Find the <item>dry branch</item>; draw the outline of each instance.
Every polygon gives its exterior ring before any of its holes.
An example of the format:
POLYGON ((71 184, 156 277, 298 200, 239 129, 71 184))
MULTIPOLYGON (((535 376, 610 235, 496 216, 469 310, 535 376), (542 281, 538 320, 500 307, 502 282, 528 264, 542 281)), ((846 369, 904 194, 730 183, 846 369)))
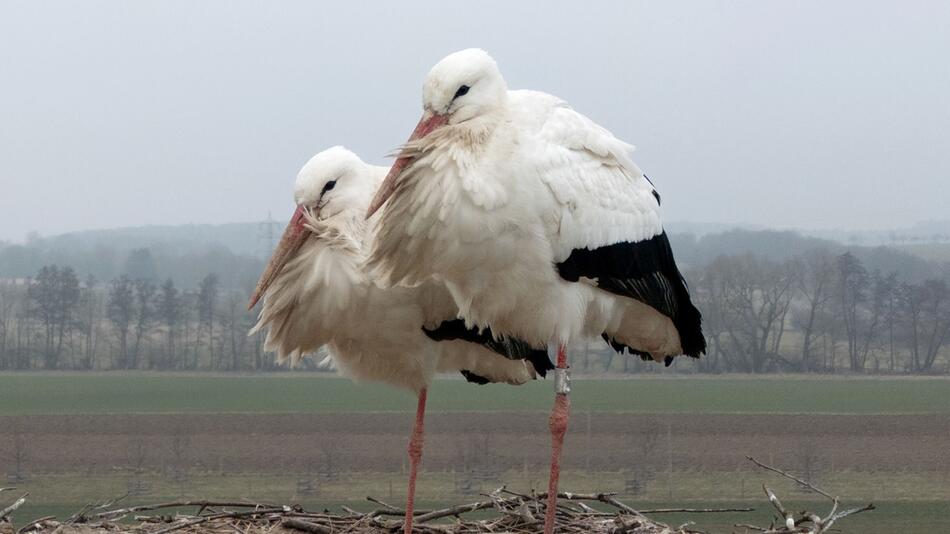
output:
POLYGON ((282 521, 281 525, 287 528, 315 534, 331 534, 332 529, 322 525, 293 518, 287 518, 282 521))
POLYGON ((25 500, 29 495, 28 491, 27 493, 23 494, 20 498, 10 505, 4 509, 0 509, 0 521, 3 521, 9 515, 27 501, 25 500))
POLYGON ((794 481, 811 490, 833 501, 837 499, 837 498, 805 481, 780 469, 765 464, 750 456, 746 456, 747 459, 762 468, 779 474, 794 481))
POLYGON ((177 501, 148 505, 135 506, 126 508, 108 511, 96 514, 94 517, 98 519, 113 519, 133 513, 171 508, 199 507, 198 515, 207 508, 228 507, 241 508, 239 507, 262 508, 277 508, 278 505, 248 502, 222 501, 194 500, 187 501, 177 501))
POLYGON ((839 498, 781 469, 763 463, 748 455, 747 459, 759 467, 778 474, 796 482, 802 486, 832 501, 832 508, 823 519, 819 514, 806 511, 800 512, 797 517, 786 509, 774 491, 763 484, 763 488, 770 502, 776 509, 782 517, 782 525, 772 525, 766 528, 747 524, 738 524, 734 526, 757 531, 766 534, 788 534, 804 532, 819 534, 828 531, 837 520, 854 514, 875 509, 873 504, 838 512, 839 498))
MULTIPOLYGON (((68 520, 83 523, 84 534, 113 534, 121 532, 140 534, 216 534, 220 533, 265 534, 292 531, 310 534, 397 534, 401 532, 403 510, 373 497, 367 497, 378 509, 364 514, 342 506, 343 513, 309 512, 298 506, 287 506, 250 502, 190 500, 103 510, 104 505, 88 505, 68 520), (133 515, 138 524, 134 526, 117 522, 139 512, 155 512, 156 515, 133 515), (192 515, 178 513, 174 518, 168 517, 168 509, 196 508, 192 515)), ((484 499, 436 510, 416 512, 415 529, 419 534, 439 534, 540 533, 546 509, 546 493, 523 494, 510 491, 503 487, 484 495, 484 499), (475 519, 465 514, 483 510, 490 517, 475 519)), ((752 508, 660 508, 649 510, 638 510, 619 500, 615 493, 581 493, 563 492, 558 494, 556 521, 559 534, 688 534, 700 531, 690 529, 691 523, 673 527, 650 518, 647 514, 749 512, 752 508)), ((824 516, 809 512, 790 512, 772 489, 763 485, 763 491, 782 519, 767 526, 744 524, 736 525, 762 534, 827 533, 837 521, 848 516, 874 509, 873 505, 839 510, 838 498, 782 470, 750 458, 757 466, 792 480, 832 500, 831 510, 824 516)), ((68 523, 45 518, 21 528, 18 534, 59 534, 68 523)))
MULTIPOLYGON (((82 518, 93 532, 113 532, 130 530, 115 522, 137 512, 164 510, 172 508, 198 507, 196 515, 179 515, 173 520, 165 516, 134 516, 141 523, 132 529, 140 534, 168 534, 178 531, 193 533, 210 533, 223 531, 260 534, 278 527, 314 534, 345 532, 354 534, 395 533, 401 530, 403 510, 370 496, 369 501, 380 505, 382 509, 367 513, 360 513, 344 507, 345 515, 308 512, 299 507, 268 505, 244 502, 180 501, 129 507, 89 514, 89 510, 98 509, 102 505, 88 505, 69 519, 82 518), (213 512, 229 507, 242 509, 235 511, 213 512), (396 516, 390 520, 381 516, 396 516)), ((485 500, 422 513, 416 516, 416 531, 425 534, 468 534, 498 532, 540 532, 546 504, 546 494, 520 495, 500 488, 487 495, 485 500), (496 515, 488 519, 473 520, 463 519, 463 515, 478 510, 494 510, 496 515), (436 521, 451 517, 456 519, 450 523, 440 523, 436 521)), ((581 494, 565 492, 558 495, 557 516, 560 531, 566 533, 589 533, 612 534, 622 533, 652 534, 656 533, 685 534, 692 532, 684 527, 676 528, 650 519, 614 497, 611 493, 581 494), (604 503, 612 507, 612 512, 597 511, 583 501, 604 503)), ((65 524, 47 518, 22 528, 19 534, 34 534, 60 532, 65 524)), ((660 512, 685 511, 723 511, 718 509, 665 509, 660 512)))

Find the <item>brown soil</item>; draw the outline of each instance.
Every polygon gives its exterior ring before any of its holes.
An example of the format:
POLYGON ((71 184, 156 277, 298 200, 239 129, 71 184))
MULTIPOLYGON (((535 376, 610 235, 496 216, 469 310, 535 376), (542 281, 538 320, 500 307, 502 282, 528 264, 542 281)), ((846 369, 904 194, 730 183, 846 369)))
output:
MULTIPOLYGON (((402 468, 411 418, 409 414, 293 414, 287 415, 124 415, 0 417, 0 473, 9 471, 10 449, 15 432, 23 436, 31 473, 82 472, 107 472, 131 467, 144 449, 145 468, 161 469, 175 461, 175 441, 185 449, 189 469, 216 471, 289 473, 322 468, 330 457, 336 471, 397 471, 402 468)), ((668 443, 672 438, 672 461, 680 468, 700 470, 733 470, 745 464, 745 455, 783 459, 815 457, 832 469, 883 470, 950 473, 950 417, 943 415, 674 415, 594 414, 578 413, 573 416, 564 456, 565 468, 613 471, 648 465, 663 466, 669 461, 668 443)), ((504 413, 431 413, 426 421, 425 469, 430 470, 491 469, 542 469, 548 460, 549 446, 546 414, 504 413)))

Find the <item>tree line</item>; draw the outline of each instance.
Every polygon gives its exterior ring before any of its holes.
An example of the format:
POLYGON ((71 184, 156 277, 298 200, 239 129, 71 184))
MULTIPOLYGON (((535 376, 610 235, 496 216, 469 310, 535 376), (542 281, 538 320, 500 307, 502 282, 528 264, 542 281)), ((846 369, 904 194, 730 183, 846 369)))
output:
MULTIPOLYGON (((579 348, 573 365, 589 372, 826 373, 950 374, 950 268, 945 265, 909 277, 895 270, 885 271, 867 264, 889 265, 893 262, 859 258, 853 251, 814 246, 780 258, 743 253, 723 254, 687 270, 692 294, 703 315, 709 353, 700 360, 682 359, 670 370, 617 354, 595 341, 579 348)), ((91 275, 79 276, 71 266, 44 265, 30 278, 0 279, 0 370, 99 370, 124 369, 241 371, 275 370, 273 356, 262 352, 262 335, 247 336, 256 316, 244 310, 252 280, 239 287, 224 287, 218 274, 205 274, 193 287, 178 287, 171 277, 159 282, 146 252, 135 251, 127 258, 125 273, 101 282, 91 275)))
POLYGON ((709 344, 709 355, 697 363, 698 369, 709 372, 827 372, 928 374, 950 372, 947 344, 950 340, 950 272, 918 282, 902 281, 898 272, 871 271, 851 252, 835 254, 823 249, 812 249, 804 254, 779 262, 752 256, 722 256, 692 274, 696 302, 704 314, 704 328, 709 344))
POLYGON ((0 370, 44 369, 87 370, 129 369, 246 371, 274 369, 274 359, 262 350, 262 336, 247 336, 255 317, 245 310, 247 291, 222 290, 218 274, 207 274, 194 289, 181 290, 170 278, 159 284, 149 279, 133 278, 123 274, 103 284, 90 275, 80 280, 72 267, 43 266, 32 279, 0 280, 0 370))

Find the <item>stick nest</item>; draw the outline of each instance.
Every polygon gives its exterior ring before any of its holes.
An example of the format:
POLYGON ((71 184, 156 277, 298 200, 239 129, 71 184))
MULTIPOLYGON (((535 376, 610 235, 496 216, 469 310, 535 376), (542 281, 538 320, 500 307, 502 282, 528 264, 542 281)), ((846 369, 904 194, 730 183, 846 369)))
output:
MULTIPOLYGON (((29 494, 25 494, 10 505, 0 509, 0 534, 94 534, 117 533, 152 534, 184 533, 199 534, 301 534, 361 534, 378 533, 395 534, 403 531, 404 511, 372 497, 366 498, 380 507, 368 513, 361 513, 342 506, 342 513, 308 511, 297 505, 292 506, 250 502, 182 501, 118 508, 118 500, 88 505, 65 520, 46 517, 16 528, 9 518, 26 500, 29 494)), ((416 512, 413 530, 421 534, 474 534, 497 533, 526 534, 542 532, 547 498, 545 493, 528 495, 511 492, 502 487, 486 495, 483 500, 442 509, 416 512)), ((582 494, 565 492, 558 494, 555 531, 559 534, 591 533, 596 534, 687 534, 703 532, 684 525, 672 526, 652 519, 647 515, 674 512, 694 513, 751 512, 751 508, 637 510, 616 499, 613 493, 582 494)), ((830 531, 835 523, 849 516, 874 509, 873 504, 841 510, 839 498, 791 474, 748 457, 758 467, 780 475, 827 499, 832 507, 823 515, 807 511, 794 512, 787 509, 772 489, 763 485, 763 490, 775 513, 768 525, 735 524, 744 531, 768 534, 821 533, 830 531)))
MULTIPOLYGON (((381 506, 372 512, 361 513, 345 508, 343 513, 317 512, 308 511, 299 506, 284 506, 262 503, 185 501, 112 509, 115 502, 90 505, 62 522, 48 517, 16 529, 0 530, 1 534, 92 534, 125 532, 140 534, 190 533, 195 534, 230 533, 254 534, 261 533, 280 534, 395 533, 403 531, 403 511, 376 499, 367 498, 381 506), (162 510, 187 508, 198 507, 195 513, 161 514, 162 510)), ((527 533, 543 532, 546 494, 522 495, 501 488, 485 496, 484 500, 438 510, 416 512, 413 531, 422 534, 527 533), (470 519, 465 516, 481 510, 480 519, 470 519)), ((673 527, 651 519, 614 498, 613 494, 577 494, 560 492, 557 508, 557 533, 650 534, 683 534, 695 532, 684 527, 673 527), (594 510, 587 502, 604 504, 610 511, 594 510)))

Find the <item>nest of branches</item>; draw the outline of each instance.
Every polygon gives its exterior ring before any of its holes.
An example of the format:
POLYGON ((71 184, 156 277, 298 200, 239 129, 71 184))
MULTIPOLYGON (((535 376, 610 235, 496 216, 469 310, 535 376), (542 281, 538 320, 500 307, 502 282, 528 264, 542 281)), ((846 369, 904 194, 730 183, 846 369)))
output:
MULTIPOLYGON (((53 517, 40 518, 17 528, 9 519, 13 512, 27 500, 27 493, 0 511, 0 534, 79 534, 122 533, 151 534, 186 533, 198 534, 227 533, 231 534, 282 533, 339 534, 397 533, 403 530, 403 510, 371 497, 366 498, 379 507, 364 514, 343 506, 341 513, 307 511, 298 505, 292 506, 249 502, 181 501, 117 508, 118 500, 88 505, 64 520, 53 517)), ((547 497, 545 493, 527 495, 513 492, 502 487, 484 496, 483 500, 436 510, 416 511, 413 531, 426 534, 542 533, 547 497)), ((556 530, 559 534, 590 533, 617 534, 677 534, 702 533, 689 523, 675 527, 653 519, 649 515, 678 512, 686 513, 753 512, 752 508, 678 508, 638 510, 618 500, 613 493, 584 494, 565 492, 559 493, 556 514, 556 530)), ((768 526, 737 524, 743 531, 770 534, 822 533, 847 516, 874 509, 871 504, 858 508, 840 509, 838 498, 794 476, 749 457, 757 466, 781 475, 830 500, 832 509, 824 515, 807 511, 789 512, 770 488, 762 486, 767 498, 778 513, 768 526)))

